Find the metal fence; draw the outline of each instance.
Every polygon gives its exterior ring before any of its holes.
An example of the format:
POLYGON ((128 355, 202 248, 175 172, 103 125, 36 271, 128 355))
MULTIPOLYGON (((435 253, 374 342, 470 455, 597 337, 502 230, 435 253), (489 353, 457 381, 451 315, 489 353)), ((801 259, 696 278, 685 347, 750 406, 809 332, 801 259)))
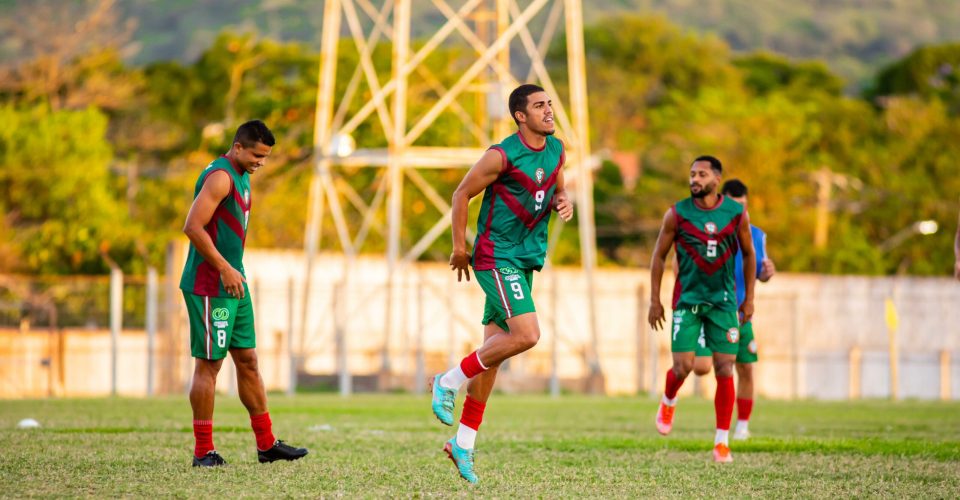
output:
MULTIPOLYGON (((254 304, 260 364, 265 383, 272 390, 306 389, 352 391, 385 390, 425 391, 429 376, 452 365, 482 342, 483 294, 475 283, 457 283, 445 265, 427 263, 402 269, 392 289, 387 289, 382 259, 360 259, 348 264, 339 256, 324 256, 315 270, 315 287, 305 304, 302 295, 302 257, 296 252, 249 251, 246 264, 254 304), (393 299, 395 324, 386 329, 386 297, 393 299)), ((780 275, 758 288, 755 328, 761 348, 757 372, 757 393, 764 397, 842 399, 863 397, 960 398, 960 368, 954 352, 960 341, 960 287, 947 279, 839 277, 780 275), (890 325, 890 306, 899 324, 890 325)), ((174 276, 57 277, 0 276, 0 397, 121 394, 137 395, 186 391, 192 370, 187 320, 174 276)), ((668 334, 651 332, 646 322, 648 273, 638 269, 598 270, 596 299, 600 337, 597 351, 604 378, 593 377, 588 361, 591 350, 585 306, 586 284, 578 269, 549 269, 535 277, 533 291, 543 334, 539 345, 503 366, 497 388, 506 391, 587 391, 599 388, 608 393, 659 393, 671 362, 668 334)), ((712 377, 685 384, 684 391, 711 394, 712 377)), ((236 391, 229 360, 220 379, 220 390, 236 391)))

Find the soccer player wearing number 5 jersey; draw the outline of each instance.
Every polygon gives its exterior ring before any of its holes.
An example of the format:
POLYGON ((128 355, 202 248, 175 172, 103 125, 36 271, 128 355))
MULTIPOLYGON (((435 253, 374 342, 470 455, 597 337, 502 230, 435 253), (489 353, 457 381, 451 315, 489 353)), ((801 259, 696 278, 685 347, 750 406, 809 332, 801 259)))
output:
POLYGON ((213 446, 213 414, 216 379, 226 354, 230 353, 236 366, 239 395, 250 416, 260 463, 298 459, 307 454, 307 450, 290 446, 274 438, 263 382, 258 369, 253 312, 242 261, 251 203, 249 176, 263 166, 275 142, 274 136, 262 121, 254 120, 242 124, 237 131, 230 151, 207 166, 196 181, 194 200, 186 219, 184 232, 191 241, 180 285, 186 304, 190 325, 191 352, 196 361, 190 393, 195 441, 193 467, 220 467, 227 464, 213 446))
POLYGON ((671 344, 674 366, 667 372, 665 392, 656 416, 656 425, 659 432, 665 435, 671 431, 675 408, 677 391, 693 368, 697 342, 702 329, 706 345, 712 351, 717 384, 715 399, 716 431, 713 454, 715 462, 732 462, 728 435, 736 396, 733 381, 733 372, 740 339, 740 324, 749 322, 753 314, 753 302, 756 262, 748 214, 742 205, 718 193, 722 172, 722 162, 711 156, 700 156, 692 163, 689 173, 691 197, 677 203, 665 213, 651 264, 651 302, 648 319, 653 329, 660 330, 665 320, 664 309, 660 301, 660 290, 666 259, 671 247, 675 246, 679 267, 674 294, 671 344), (738 306, 735 273, 735 259, 738 249, 742 252, 745 286, 743 303, 738 306))
POLYGON ((467 393, 457 435, 445 443, 444 449, 462 477, 472 483, 478 480, 474 468, 474 444, 488 398, 493 388, 498 366, 504 361, 533 347, 538 342, 540 331, 531 292, 533 273, 543 267, 547 246, 547 230, 551 211, 557 211, 562 220, 569 221, 573 214, 573 207, 565 191, 562 167, 565 159, 563 143, 552 136, 555 130, 551 99, 541 87, 526 84, 514 89, 509 98, 509 109, 520 130, 488 150, 468 172, 453 195, 452 204, 453 252, 450 261, 451 268, 457 272, 458 281, 471 278, 468 266, 473 266, 475 277, 486 295, 483 345, 463 359, 459 365, 434 378, 432 410, 441 423, 452 426, 455 397, 462 384, 467 381, 467 393), (469 199, 483 193, 472 256, 467 254, 465 236, 469 199))
MULTIPOLYGON (((733 437, 736 441, 749 439, 749 420, 753 410, 754 390, 753 364, 758 361, 758 345, 754 335, 752 321, 741 322, 739 348, 736 359, 737 385, 737 421, 733 437)), ((775 266, 766 249, 766 235, 759 227, 751 226, 751 233, 754 245, 757 266, 755 274, 759 282, 768 282, 776 272, 775 266)), ((696 375, 703 376, 709 374, 712 364, 712 352, 707 345, 702 331, 695 354, 694 371, 696 375)), ((723 184, 722 195, 741 204, 744 208, 748 208, 748 187, 737 179, 730 179, 723 184)), ((742 303, 745 296, 745 286, 742 253, 737 251, 735 263, 738 304, 742 303)))

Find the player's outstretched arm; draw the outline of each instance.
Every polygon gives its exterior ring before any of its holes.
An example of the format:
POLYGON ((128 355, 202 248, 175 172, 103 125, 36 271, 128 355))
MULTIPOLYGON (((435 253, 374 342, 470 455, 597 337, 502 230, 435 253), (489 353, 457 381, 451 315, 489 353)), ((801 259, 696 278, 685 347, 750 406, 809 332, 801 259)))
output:
POLYGON ((243 282, 245 281, 241 273, 232 267, 216 248, 215 244, 204 228, 211 220, 215 211, 222 200, 230 194, 232 182, 228 173, 219 170, 210 174, 205 180, 200 192, 194 201, 187 216, 183 231, 200 254, 220 272, 224 289, 234 297, 243 298, 244 294, 243 282))
POLYGON ((496 180, 502 170, 504 159, 501 152, 495 149, 488 149, 481 158, 467 173, 455 191, 452 198, 452 234, 453 250, 450 260, 451 269, 457 272, 458 282, 464 276, 470 281, 469 264, 469 256, 466 250, 466 234, 468 206, 471 199, 479 194, 488 186, 496 180))
POLYGON ((958 227, 957 232, 955 238, 955 249, 954 247, 955 255, 955 268, 954 270, 956 279, 960 280, 960 216, 958 216, 958 227))
POLYGON ((554 207, 561 219, 565 222, 570 221, 573 215, 574 210, 572 201, 569 197, 565 188, 565 184, 564 173, 561 165, 561 169, 558 173, 557 186, 554 195, 555 204, 554 207))
POLYGON ((750 321, 752 317, 754 308, 753 302, 754 298, 754 291, 757 268, 756 253, 753 242, 749 216, 746 210, 744 210, 737 232, 742 254, 745 291, 745 298, 743 303, 740 308, 742 323, 746 323, 750 321))
POLYGON ((660 289, 665 268, 665 260, 676 237, 677 223, 672 207, 665 213, 656 244, 651 263, 651 302, 648 317, 649 323, 654 330, 660 330, 665 322, 665 314, 663 306, 660 300, 660 289))

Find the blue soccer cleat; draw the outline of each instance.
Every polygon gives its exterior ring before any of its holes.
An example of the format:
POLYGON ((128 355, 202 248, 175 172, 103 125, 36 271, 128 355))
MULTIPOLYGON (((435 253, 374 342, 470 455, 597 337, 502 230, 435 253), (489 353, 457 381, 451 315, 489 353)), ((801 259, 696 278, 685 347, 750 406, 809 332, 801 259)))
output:
POLYGON ((437 374, 434 380, 432 390, 432 409, 436 418, 446 425, 452 426, 454 421, 454 409, 455 399, 457 391, 453 389, 448 389, 441 386, 440 381, 442 374, 437 374))
POLYGON ((476 483, 478 478, 474 471, 474 449, 468 449, 460 448, 456 442, 456 436, 445 443, 444 450, 456 466, 461 477, 471 483, 476 483))

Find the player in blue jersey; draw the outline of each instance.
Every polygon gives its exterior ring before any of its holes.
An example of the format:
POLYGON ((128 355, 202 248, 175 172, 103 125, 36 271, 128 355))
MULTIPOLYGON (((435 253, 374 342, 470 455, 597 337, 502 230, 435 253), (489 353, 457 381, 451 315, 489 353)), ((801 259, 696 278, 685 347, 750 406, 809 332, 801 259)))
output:
MULTIPOLYGON (((736 359, 736 370, 738 377, 737 392, 737 421, 733 438, 743 440, 749 437, 748 423, 752 411, 754 394, 753 365, 758 359, 758 349, 753 330, 752 323, 748 321, 740 327, 740 344, 736 359)), ((756 226, 750 225, 757 262, 756 277, 762 282, 768 281, 776 272, 775 267, 766 250, 766 234, 756 226)), ((705 339, 702 332, 695 353, 694 374, 703 376, 709 373, 712 365, 712 351, 706 347, 705 339)), ((722 194, 747 207, 747 186, 737 179, 731 179, 723 184, 722 194)), ((743 302, 745 294, 744 272, 742 254, 738 250, 735 260, 736 287, 738 304, 743 302)))

